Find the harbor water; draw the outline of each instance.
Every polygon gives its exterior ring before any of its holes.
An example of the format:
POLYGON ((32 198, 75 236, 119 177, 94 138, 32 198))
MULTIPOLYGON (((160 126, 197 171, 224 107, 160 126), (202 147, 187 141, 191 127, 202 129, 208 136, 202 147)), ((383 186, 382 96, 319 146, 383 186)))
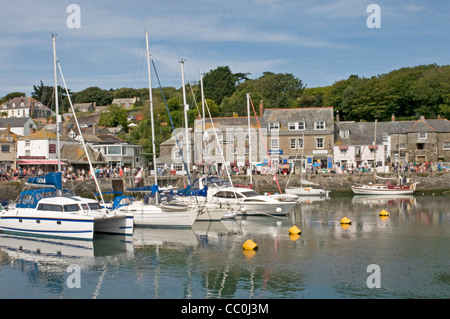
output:
POLYGON ((0 233, 0 298, 5 299, 215 299, 250 299, 255 300, 272 299, 329 298, 335 299, 386 298, 402 299, 417 298, 450 298, 450 219, 449 196, 416 195, 391 198, 368 196, 345 196, 327 199, 303 199, 287 217, 254 216, 216 222, 196 222, 191 229, 136 228, 133 237, 99 236, 92 241, 61 240, 19 236, 0 233), (243 250, 242 245, 248 238, 258 245, 257 250, 243 250), (301 231, 301 235, 290 235, 289 230, 295 224, 301 231), (344 225, 340 222, 343 217, 350 218, 351 224, 344 225), (386 218, 378 215, 383 209, 390 213, 386 218))

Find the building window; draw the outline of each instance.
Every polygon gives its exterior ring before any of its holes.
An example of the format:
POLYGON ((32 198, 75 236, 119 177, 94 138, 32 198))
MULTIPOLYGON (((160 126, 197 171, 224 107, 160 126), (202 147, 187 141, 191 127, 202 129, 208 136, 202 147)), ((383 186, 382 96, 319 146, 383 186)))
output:
POLYGON ((235 147, 231 147, 230 150, 230 154, 236 154, 236 148, 235 147))
POLYGON ((422 132, 418 133, 418 139, 427 139, 427 133, 425 132, 422 132))
POLYGON ((291 122, 287 124, 289 125, 288 126, 289 130, 304 130, 305 128, 305 122, 291 122))
POLYGON ((234 133, 230 133, 230 141, 236 141, 236 133, 232 132, 234 133))
POLYGON ((326 126, 326 123, 323 121, 317 121, 319 122, 315 122, 315 130, 324 130, 326 126))
POLYGON ((108 146, 108 155, 121 155, 122 152, 121 147, 122 146, 108 146))
POLYGON ((347 129, 343 129, 345 130, 340 130, 340 137, 343 138, 348 138, 349 136, 349 130, 347 129))
POLYGON ((303 145, 304 142, 303 139, 298 139, 298 147, 299 149, 303 149, 304 146, 303 145))
POLYGON ((277 122, 272 122, 274 123, 269 123, 269 131, 279 131, 279 123, 277 122))
POLYGON ((245 148, 245 154, 250 154, 250 148, 251 147, 247 146, 245 148))
POLYGON ((278 149, 279 147, 279 141, 276 137, 276 139, 271 139, 271 149, 278 149))
POLYGON ((10 145, 1 145, 1 152, 4 153, 9 153, 10 151, 10 145))
POLYGON ((296 149, 296 139, 290 139, 290 149, 296 149))
POLYGON ((324 148, 324 139, 322 138, 316 138, 316 148, 324 148))
POLYGON ((425 144, 423 143, 417 143, 417 149, 420 150, 424 150, 425 148, 425 144))
POLYGON ((173 159, 181 159, 181 155, 179 150, 177 150, 173 152, 173 159))
POLYGON ((450 142, 443 142, 443 149, 446 150, 450 150, 450 142))

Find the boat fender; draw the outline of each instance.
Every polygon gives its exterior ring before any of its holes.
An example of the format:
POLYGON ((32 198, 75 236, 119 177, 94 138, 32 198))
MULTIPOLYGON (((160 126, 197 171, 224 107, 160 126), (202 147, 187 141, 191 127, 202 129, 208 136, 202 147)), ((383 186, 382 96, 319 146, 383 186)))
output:
POLYGON ((277 213, 281 213, 282 211, 283 210, 279 207, 277 207, 276 210, 277 213))
POLYGON ((243 249, 246 250, 254 250, 258 248, 258 245, 254 242, 252 240, 248 239, 243 245, 243 249))

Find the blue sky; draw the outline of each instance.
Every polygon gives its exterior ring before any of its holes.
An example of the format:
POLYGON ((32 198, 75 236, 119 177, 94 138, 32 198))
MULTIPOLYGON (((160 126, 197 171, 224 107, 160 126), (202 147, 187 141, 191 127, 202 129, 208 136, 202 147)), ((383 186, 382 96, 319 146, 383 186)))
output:
POLYGON ((330 85, 353 74, 368 77, 388 72, 397 68, 432 63, 447 65, 450 60, 450 1, 424 0, 241 0, 214 1, 210 0, 188 1, 158 0, 136 1, 94 0, 88 1, 68 0, 0 0, 0 97, 15 91, 25 92, 29 96, 34 88, 41 80, 47 85, 53 85, 52 45, 50 33, 57 33, 57 53, 69 88, 75 93, 93 85, 105 89, 127 87, 143 88, 148 86, 145 53, 145 29, 149 30, 151 51, 163 86, 181 87, 180 58, 185 59, 186 81, 198 81, 200 71, 207 72, 219 66, 229 66, 233 72, 249 72, 251 78, 258 78, 264 72, 291 73, 309 87, 330 85), (381 28, 369 28, 366 23, 370 13, 366 9, 372 3, 380 6, 381 28), (71 3, 80 7, 80 28, 69 28, 66 21, 73 12, 65 12, 71 3))

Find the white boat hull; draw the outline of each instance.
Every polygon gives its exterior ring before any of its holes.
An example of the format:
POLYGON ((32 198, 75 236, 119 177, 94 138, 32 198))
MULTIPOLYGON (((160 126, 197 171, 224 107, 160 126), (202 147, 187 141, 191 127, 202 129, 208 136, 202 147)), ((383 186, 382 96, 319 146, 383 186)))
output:
POLYGON ((414 194, 415 190, 415 187, 411 187, 407 189, 392 189, 384 188, 373 186, 352 186, 352 190, 354 194, 361 195, 409 195, 414 194))
POLYGON ((4 232, 9 232, 28 235, 52 237, 58 237, 93 240, 94 230, 94 218, 91 216, 78 216, 80 215, 71 216, 67 213, 67 217, 60 214, 53 214, 49 213, 44 216, 36 216, 35 210, 31 209, 25 209, 18 211, 13 209, 3 213, 0 217, 0 230, 4 232))
POLYGON ((213 204, 205 204, 200 207, 199 213, 196 220, 199 221, 218 221, 224 218, 224 217, 230 209, 217 207, 213 204))
POLYGON ((241 208, 238 212, 238 214, 245 215, 285 215, 289 213, 298 202, 289 202, 269 203, 247 202, 245 203, 241 203, 241 208))
POLYGON ((118 211, 130 213, 133 215, 134 225, 139 226, 171 227, 191 227, 197 217, 197 212, 192 210, 180 211, 166 211, 155 205, 146 204, 136 201, 129 205, 120 207, 118 211))
POLYGON ((326 196, 328 195, 328 191, 323 189, 312 188, 308 187, 293 187, 291 188, 286 188, 285 192, 287 193, 285 194, 290 194, 300 196, 326 196))
POLYGON ((119 235, 133 235, 133 231, 134 219, 133 215, 128 213, 121 213, 113 214, 109 213, 108 215, 99 218, 95 218, 94 223, 94 233, 114 234, 119 235))

